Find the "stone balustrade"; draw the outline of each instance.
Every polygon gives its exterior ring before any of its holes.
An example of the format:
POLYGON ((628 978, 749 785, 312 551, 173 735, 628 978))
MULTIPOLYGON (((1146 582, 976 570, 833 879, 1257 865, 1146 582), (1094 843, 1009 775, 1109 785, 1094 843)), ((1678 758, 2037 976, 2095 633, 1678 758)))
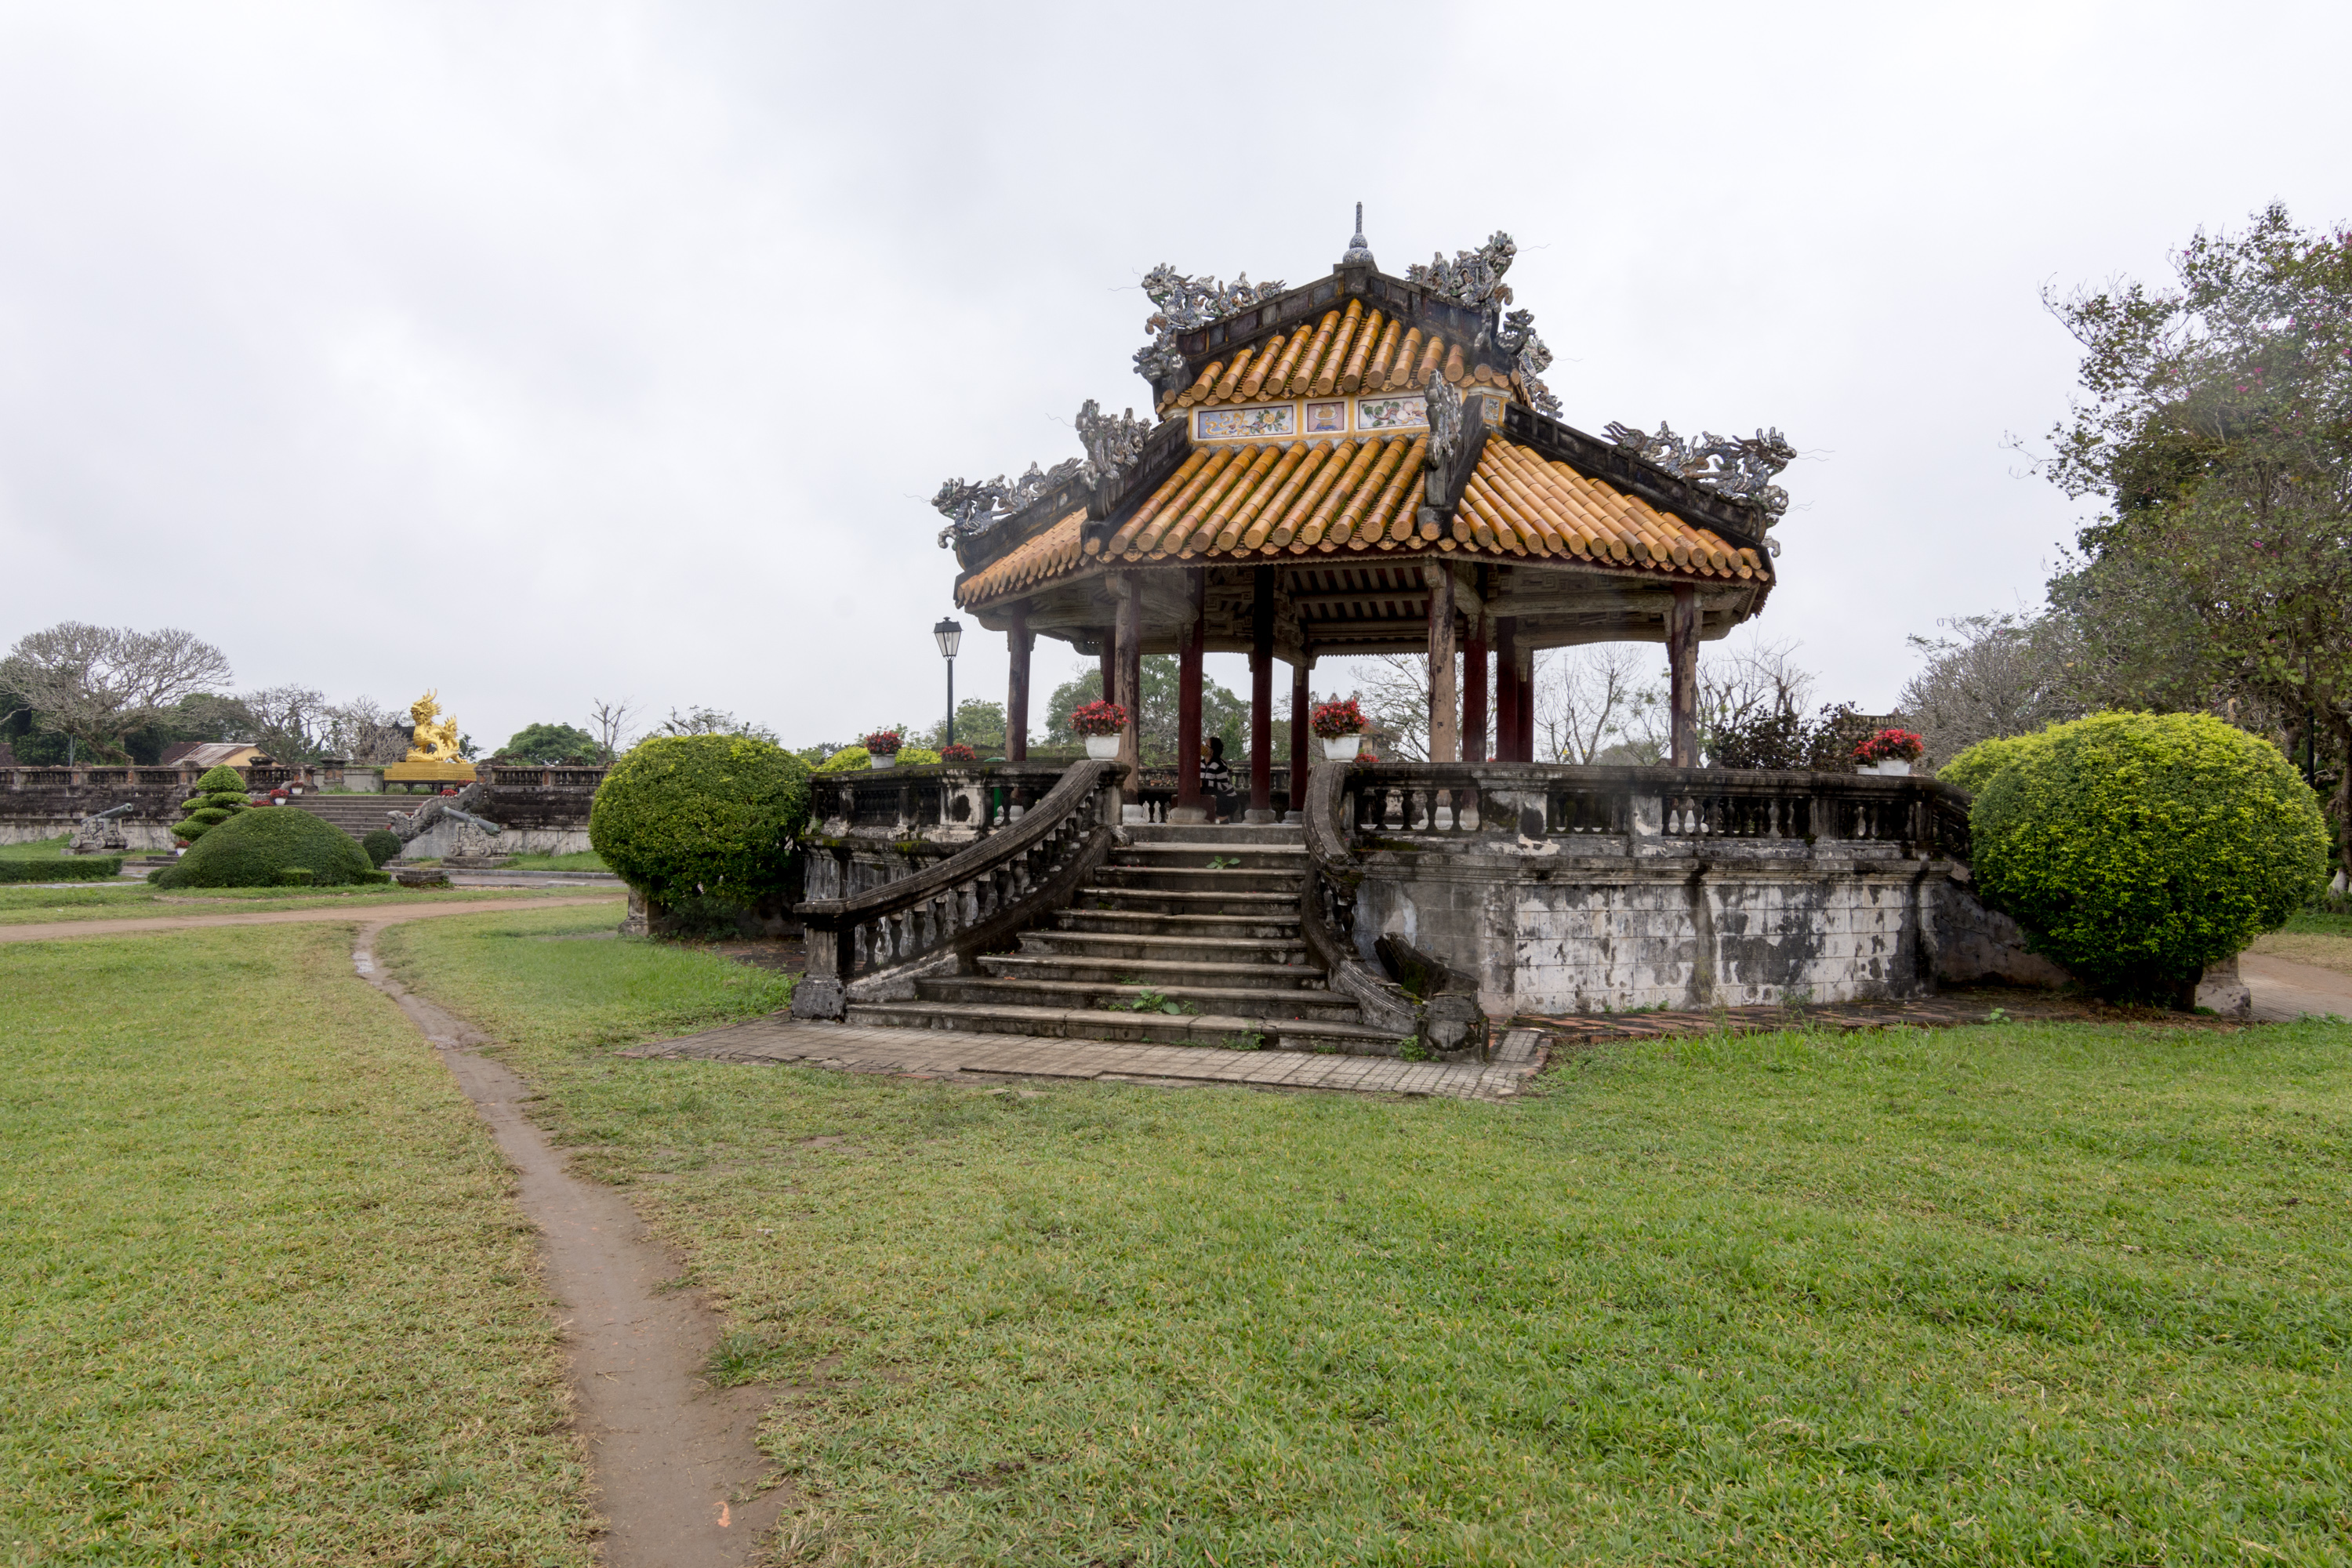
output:
POLYGON ((1014 788, 1005 773, 982 769, 908 769, 838 775, 829 783, 824 808, 849 818, 877 817, 896 790, 893 822, 922 831, 963 831, 964 847, 927 867, 849 894, 813 899, 795 908, 806 931, 807 974, 793 994, 793 1013, 801 1017, 841 1017, 849 1000, 886 1000, 913 994, 913 980, 1009 942, 1021 929, 1062 905, 1105 855, 1112 840, 1124 767, 1116 762, 1080 761, 1067 766, 1033 805, 992 815, 982 810, 982 777, 994 776, 997 788, 1014 788), (960 799, 971 808, 968 818, 957 818, 952 805, 960 799))

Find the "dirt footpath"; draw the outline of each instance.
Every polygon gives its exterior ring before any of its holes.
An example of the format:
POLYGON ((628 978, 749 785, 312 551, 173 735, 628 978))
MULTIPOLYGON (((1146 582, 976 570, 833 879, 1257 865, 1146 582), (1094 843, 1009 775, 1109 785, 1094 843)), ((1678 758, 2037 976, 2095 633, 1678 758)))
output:
POLYGON ((408 907, 359 904, 287 910, 0 925, 0 943, 208 929, 227 926, 324 922, 394 923, 414 920, 488 912, 517 907, 536 910, 620 903, 617 895, 544 899, 484 900, 408 907))

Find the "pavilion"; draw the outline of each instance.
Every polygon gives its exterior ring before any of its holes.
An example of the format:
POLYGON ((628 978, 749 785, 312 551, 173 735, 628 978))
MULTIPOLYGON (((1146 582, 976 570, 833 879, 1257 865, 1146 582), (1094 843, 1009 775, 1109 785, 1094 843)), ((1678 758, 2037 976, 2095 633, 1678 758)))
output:
POLYGON ((1507 235, 1398 277, 1381 271, 1364 240, 1360 205, 1355 238, 1329 275, 1300 287, 1193 280, 1162 266, 1146 278, 1154 340, 1134 357, 1151 391, 1152 421, 1104 416, 1090 400, 1076 420, 1086 456, 1012 481, 948 482, 935 499, 959 565, 956 602, 1011 640, 1007 757, 1024 756, 1031 652, 1040 633, 1104 659, 1105 689, 1129 712, 1121 760, 1136 762, 1140 658, 1175 652, 1181 665, 1178 820, 1199 820, 1202 658, 1207 650, 1246 652, 1252 672, 1251 817, 1268 819, 1274 659, 1290 665, 1293 790, 1307 776, 1308 672, 1318 656, 1424 651, 1430 661, 1430 762, 1534 760, 1532 655, 1538 649, 1603 641, 1663 641, 1670 666, 1672 763, 1695 765, 1696 649, 1759 611, 1774 580, 1767 533, 1787 500, 1770 479, 1793 454, 1777 434, 1694 442, 1612 425, 1605 440, 1564 426, 1539 375, 1550 357, 1502 279, 1516 249, 1507 235), (1495 658, 1491 750, 1487 702, 1489 653, 1495 658))

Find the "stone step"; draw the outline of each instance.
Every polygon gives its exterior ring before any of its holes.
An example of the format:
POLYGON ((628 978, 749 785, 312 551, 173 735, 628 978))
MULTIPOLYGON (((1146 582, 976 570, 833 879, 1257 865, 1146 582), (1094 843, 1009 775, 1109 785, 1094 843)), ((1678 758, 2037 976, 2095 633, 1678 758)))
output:
POLYGON ((1125 829, 1131 840, 1141 845, 1169 842, 1199 842, 1228 847, 1237 844, 1267 845, 1303 844, 1303 827, 1297 825, 1221 825, 1165 823, 1161 824, 1129 824, 1125 829))
POLYGON ((1209 1013, 1189 1016, 1128 1014, 1025 1005, 999 1005, 982 1009, 931 1001, 850 1004, 845 1022, 863 1026, 922 1028, 1064 1038, 1217 1047, 1253 1038, 1261 1048, 1393 1058, 1402 1054, 1398 1038, 1383 1031, 1347 1021, 1284 1019, 1209 1013))
POLYGON ((402 797, 373 794, 341 795, 320 795, 309 794, 290 799, 290 805, 328 821, 358 837, 369 831, 386 826, 391 812, 414 810, 430 797, 411 797, 406 804, 395 805, 402 797))
POLYGON ((1063 982, 1085 984, 1110 994, 1129 995, 1147 988, 1169 993, 1181 989, 1205 989, 1328 992, 1323 970, 1305 963, 1286 963, 1024 952, 1015 954, 982 956, 977 963, 992 978, 1027 982, 1063 982))
MULTIPOLYGON (((1168 913, 1148 909, 1122 908, 1071 908, 1056 912, 1055 929, 1067 933, 1101 933, 1117 936, 1162 936, 1173 939, 1247 940, 1297 942, 1300 936, 1296 900, 1286 900, 1260 914, 1168 913)), ((1132 900, 1139 895, 1121 893, 1117 897, 1132 900)))
POLYGON ((1154 931, 1112 931, 1063 929, 1028 931, 1020 939, 1021 952, 1030 955, 1056 955, 1105 960, 1129 959, 1172 963, 1236 963, 1288 965, 1307 963, 1307 946, 1294 931, 1286 938, 1270 939, 1248 934, 1174 934, 1154 931))
MULTIPOLYGON (((1020 980, 958 976, 919 980, 916 984, 920 1000, 961 1004, 984 1011, 1008 1006, 1038 1006, 1092 1012, 1104 1010, 1104 1005, 1131 1001, 1143 986, 1084 981, 1020 980)), ((1203 1015, 1230 1015, 1266 1018, 1309 1018, 1358 1022, 1358 1009, 1352 1001, 1328 991, 1282 990, 1231 985, 1167 985, 1157 987, 1168 1000, 1189 1003, 1203 1015)))
POLYGON ((1271 891, 1203 891, 1139 887, 1090 885, 1076 893, 1069 908, 1075 910, 1124 911, 1177 916, 1196 914, 1297 921, 1299 897, 1295 889, 1271 891))
POLYGON ((1234 862, 1225 868, 1279 872, 1293 877, 1303 876, 1308 868, 1304 847, 1254 845, 1225 846, 1188 842, 1136 845, 1113 850, 1108 860, 1108 865, 1160 868, 1208 868, 1212 860, 1234 862))
POLYGON ((1296 872, 1236 868, 1211 870, 1202 866, 1130 866, 1109 864, 1097 868, 1091 887, 1177 891, 1283 893, 1295 899, 1301 877, 1296 872))

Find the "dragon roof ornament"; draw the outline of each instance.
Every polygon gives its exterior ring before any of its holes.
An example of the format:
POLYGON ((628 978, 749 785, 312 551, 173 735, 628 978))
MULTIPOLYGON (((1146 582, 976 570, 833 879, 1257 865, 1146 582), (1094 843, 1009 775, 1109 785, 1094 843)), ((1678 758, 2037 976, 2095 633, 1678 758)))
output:
POLYGON ((944 482, 930 502, 949 521, 937 536, 940 548, 949 548, 953 542, 979 537, 1073 478, 1097 484, 1133 465, 1139 458, 1152 426, 1134 417, 1131 407, 1120 418, 1105 416, 1095 399, 1087 399, 1073 420, 1087 455, 1042 470, 1034 461, 1024 473, 1009 482, 1004 476, 971 483, 956 477, 944 482))
MULTIPOLYGON (((1677 436, 1664 421, 1654 435, 1614 421, 1604 427, 1611 440, 1663 469, 1749 506, 1760 514, 1767 530, 1779 521, 1790 504, 1787 491, 1771 481, 1797 455, 1777 427, 1759 431, 1750 437, 1726 437, 1706 431, 1695 441, 1677 436)), ((1773 553, 1778 554, 1778 541, 1769 542, 1773 553)))
POLYGON ((1433 370, 1424 391, 1424 408, 1429 429, 1427 452, 1430 467, 1442 470, 1451 464, 1459 449, 1463 436, 1465 399, 1460 390, 1444 380, 1442 372, 1433 370))
POLYGON ((1505 311, 1515 297, 1503 279, 1516 258, 1517 244, 1507 233, 1498 230, 1476 250, 1458 251, 1451 261, 1435 253, 1430 265, 1413 264, 1407 268, 1407 280, 1426 289, 1433 297, 1481 312, 1480 346, 1490 341, 1512 357, 1530 403, 1539 411, 1556 416, 1559 412, 1559 401, 1539 377, 1552 362, 1552 355, 1533 327, 1532 312, 1523 309, 1505 311))
POLYGON ((1133 356, 1139 373, 1155 384, 1187 368, 1175 342, 1180 334, 1196 330, 1276 298, 1286 286, 1277 279, 1252 286, 1243 272, 1230 284, 1178 273, 1164 262, 1147 273, 1140 285, 1156 308, 1145 324, 1155 338, 1133 356))

